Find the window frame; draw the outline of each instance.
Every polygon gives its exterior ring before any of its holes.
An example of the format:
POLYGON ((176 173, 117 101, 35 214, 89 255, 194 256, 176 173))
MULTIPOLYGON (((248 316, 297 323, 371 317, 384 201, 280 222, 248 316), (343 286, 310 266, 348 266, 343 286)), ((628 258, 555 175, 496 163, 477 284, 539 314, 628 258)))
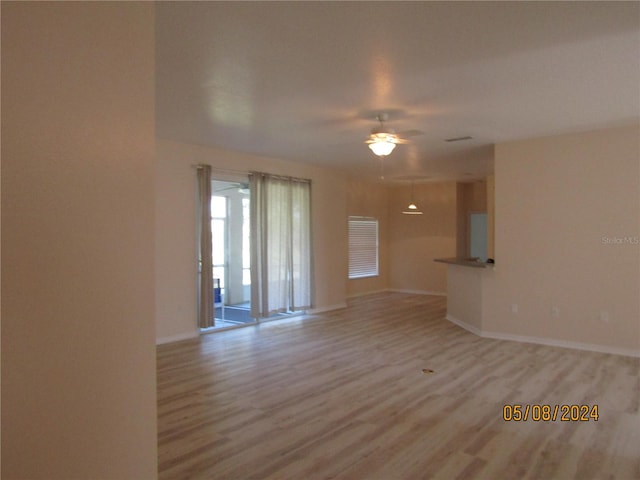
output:
POLYGON ((378 219, 374 217, 356 216, 348 216, 348 279, 370 278, 379 276, 379 223, 378 219))

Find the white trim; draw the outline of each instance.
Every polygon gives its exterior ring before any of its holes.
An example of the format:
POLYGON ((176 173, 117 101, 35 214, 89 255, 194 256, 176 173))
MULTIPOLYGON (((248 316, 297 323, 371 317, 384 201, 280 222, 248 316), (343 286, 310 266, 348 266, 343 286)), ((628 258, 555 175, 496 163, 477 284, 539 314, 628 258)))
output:
POLYGON ((442 296, 446 297, 448 293, 444 292, 430 291, 423 290, 401 289, 388 289, 389 292, 401 293, 414 294, 423 295, 438 296, 442 296))
POLYGON ((343 303, 335 304, 330 306, 320 307, 312 309, 306 310, 306 314, 308 315, 312 315, 340 309, 347 308, 347 306, 346 302, 341 302, 343 303))
POLYGON ((156 345, 166 344, 167 343, 171 343, 184 340, 196 338, 199 336, 199 331, 195 330, 197 331, 188 332, 171 336, 165 337, 161 337, 156 339, 156 345))
POLYGON ((480 337, 484 337, 482 330, 474 326, 454 317, 448 313, 447 313, 445 318, 449 321, 466 330, 480 337))
POLYGON ((567 340, 554 339, 550 338, 532 337, 520 335, 508 334, 497 332, 484 332, 483 336, 496 339, 503 340, 515 341, 567 348, 618 355, 634 357, 640 357, 640 351, 632 349, 593 344, 588 344, 580 342, 575 342, 567 340))
POLYGON ((497 332, 484 331, 448 314, 444 317, 449 321, 483 338, 488 338, 526 343, 530 343, 543 345, 602 353, 633 357, 640 357, 640 350, 577 342, 566 340, 521 335, 497 332))

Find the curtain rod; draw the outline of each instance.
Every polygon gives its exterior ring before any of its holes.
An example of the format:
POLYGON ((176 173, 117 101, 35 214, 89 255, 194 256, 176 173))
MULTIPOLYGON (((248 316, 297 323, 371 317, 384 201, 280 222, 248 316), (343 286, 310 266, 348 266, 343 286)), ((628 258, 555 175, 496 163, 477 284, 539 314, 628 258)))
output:
POLYGON ((192 164, 190 168, 199 169, 206 165, 207 166, 211 167, 212 171, 223 173, 249 175, 250 172, 246 171, 237 170, 221 168, 215 167, 211 165, 207 164, 192 164))
POLYGON ((197 169, 201 168, 206 165, 212 168, 212 172, 226 173, 233 174, 238 174, 246 176, 252 175, 266 175, 270 176, 274 178, 284 179, 303 182, 311 182, 311 180, 309 179, 289 176, 269 173, 265 172, 251 171, 244 171, 229 169, 219 168, 212 166, 208 164, 192 164, 191 167, 197 169))
POLYGON ((287 180, 297 182, 310 183, 311 179, 302 178, 298 177, 294 177, 285 175, 273 174, 265 172, 261 172, 253 171, 248 174, 253 175, 261 175, 266 176, 277 179, 283 180, 287 180))

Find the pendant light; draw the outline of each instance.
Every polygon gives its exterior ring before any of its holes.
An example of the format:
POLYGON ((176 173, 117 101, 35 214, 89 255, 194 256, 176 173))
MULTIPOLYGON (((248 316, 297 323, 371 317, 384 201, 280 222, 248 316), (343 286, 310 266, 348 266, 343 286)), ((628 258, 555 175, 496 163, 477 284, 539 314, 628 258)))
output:
POLYGON ((423 213, 417 206, 414 201, 413 186, 413 180, 411 180, 410 193, 410 202, 406 209, 407 210, 402 211, 402 214, 409 215, 422 215, 423 213))

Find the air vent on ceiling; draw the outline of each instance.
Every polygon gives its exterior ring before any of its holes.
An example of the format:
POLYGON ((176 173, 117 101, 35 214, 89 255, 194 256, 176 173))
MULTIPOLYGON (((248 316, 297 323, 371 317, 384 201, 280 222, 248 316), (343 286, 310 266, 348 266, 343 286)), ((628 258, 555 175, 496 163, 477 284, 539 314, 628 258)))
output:
POLYGON ((457 137, 446 139, 444 140, 447 142, 453 142, 470 140, 473 138, 470 136, 463 136, 461 137, 457 137))

